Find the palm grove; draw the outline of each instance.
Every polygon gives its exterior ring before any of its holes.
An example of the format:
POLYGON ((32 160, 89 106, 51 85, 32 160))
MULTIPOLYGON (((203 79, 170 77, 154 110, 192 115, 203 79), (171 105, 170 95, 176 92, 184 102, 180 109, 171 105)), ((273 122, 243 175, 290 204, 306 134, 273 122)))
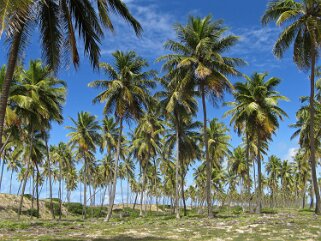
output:
POLYGON ((274 155, 266 157, 269 145, 280 123, 287 115, 279 106, 279 102, 288 99, 276 90, 281 80, 266 73, 254 73, 248 76, 241 73, 240 68, 247 63, 241 59, 228 56, 229 51, 239 41, 238 37, 230 34, 222 21, 207 17, 190 17, 186 25, 175 24, 176 39, 167 41, 164 46, 169 53, 156 59, 163 64, 161 75, 150 69, 148 62, 133 51, 114 51, 112 63, 100 62, 100 47, 105 30, 113 31, 114 27, 110 17, 111 12, 119 15, 133 27, 138 36, 142 33, 142 28, 121 0, 76 1, 72 0, 0 0, 1 32, 8 39, 8 63, 0 70, 1 92, 0 102, 1 168, 0 189, 5 167, 10 177, 10 194, 14 175, 19 182, 20 205, 17 213, 20 218, 28 181, 33 202, 39 217, 39 198, 44 186, 49 186, 49 206, 52 216, 61 215, 62 206, 71 202, 71 195, 76 189, 80 190, 83 218, 89 215, 87 206, 108 206, 105 221, 111 219, 119 186, 122 206, 139 204, 140 216, 146 215, 148 204, 167 205, 178 218, 192 208, 205 212, 209 218, 214 217, 215 206, 240 206, 245 211, 261 213, 263 207, 306 207, 307 196, 310 196, 310 207, 320 214, 319 182, 316 174, 320 145, 320 129, 317 124, 321 114, 320 84, 314 78, 320 74, 316 66, 321 37, 320 28, 321 2, 314 0, 297 1, 287 0, 271 1, 262 18, 262 23, 276 22, 283 30, 276 42, 272 52, 280 59, 287 49, 293 47, 293 59, 296 65, 310 74, 311 97, 302 97, 302 106, 297 113, 297 121, 293 125, 293 138, 298 137, 300 148, 293 161, 282 160, 274 155), (66 99, 66 82, 57 78, 57 72, 66 60, 77 68, 81 59, 78 50, 79 43, 84 45, 84 56, 88 57, 94 69, 98 69, 105 74, 105 80, 90 81, 89 87, 98 91, 93 103, 103 106, 103 121, 85 111, 72 118, 67 142, 49 146, 51 123, 63 123, 62 109, 66 99), (240 146, 233 148, 230 144, 230 129, 219 119, 208 120, 207 111, 215 106, 219 106, 227 92, 231 92, 235 100, 225 103, 230 109, 224 114, 231 119, 230 126, 239 134, 243 141, 240 146), (21 63, 21 53, 27 50, 27 37, 34 34, 34 24, 40 36, 43 61, 33 60, 25 68, 21 63), (59 213, 54 206, 53 185, 58 185, 59 213), (194 184, 186 186, 188 172, 193 172, 194 184), (124 127, 131 124, 136 128, 129 131, 124 127), (197 113, 202 113, 202 121, 196 120, 197 113), (97 152, 103 153, 101 161, 96 158, 97 152), (230 81, 231 77, 239 79, 234 85, 230 81), (122 190, 124 181, 128 190, 122 190))

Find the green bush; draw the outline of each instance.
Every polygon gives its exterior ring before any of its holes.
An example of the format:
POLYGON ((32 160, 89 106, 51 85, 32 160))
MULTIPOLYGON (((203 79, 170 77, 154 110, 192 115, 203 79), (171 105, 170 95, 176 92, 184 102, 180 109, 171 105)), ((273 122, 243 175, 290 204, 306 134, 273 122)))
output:
POLYGON ((277 214, 277 210, 270 208, 262 208, 261 213, 266 214, 277 214))
POLYGON ((37 209, 32 208, 24 211, 22 211, 22 214, 29 216, 35 217, 39 218, 41 216, 39 215, 38 214, 37 209))
POLYGON ((29 199, 27 200, 32 200, 33 198, 34 197, 30 194, 24 194, 23 197, 29 199))
POLYGON ((243 208, 240 206, 235 206, 231 208, 233 214, 239 215, 239 214, 243 213, 243 208))
POLYGON ((69 213, 77 215, 82 215, 83 207, 84 206, 80 203, 67 203, 63 204, 65 208, 66 208, 69 213))
POLYGON ((300 209, 299 212, 314 212, 314 210, 309 208, 303 208, 305 209, 300 209))
MULTIPOLYGON (((60 203, 58 202, 53 202, 53 210, 55 215, 58 215, 62 214, 62 210, 60 208, 60 203)), ((51 210, 50 207, 50 201, 46 201, 45 203, 45 207, 50 210, 51 210)))

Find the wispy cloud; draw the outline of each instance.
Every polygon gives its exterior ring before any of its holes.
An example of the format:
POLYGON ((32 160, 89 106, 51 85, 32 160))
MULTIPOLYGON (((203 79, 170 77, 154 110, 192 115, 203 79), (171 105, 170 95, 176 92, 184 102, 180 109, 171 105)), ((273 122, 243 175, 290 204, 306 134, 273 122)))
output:
POLYGON ((293 161, 293 160, 295 156, 298 152, 299 148, 295 147, 290 147, 292 148, 289 148, 287 153, 284 157, 284 159, 289 161, 293 161))
POLYGON ((164 42, 169 39, 175 37, 175 34, 173 28, 173 24, 177 22, 175 17, 161 11, 157 6, 152 3, 146 3, 146 5, 132 4, 132 1, 127 1, 129 7, 134 15, 142 25, 144 31, 142 37, 138 38, 130 26, 119 17, 114 17, 113 19, 116 31, 115 34, 108 34, 105 41, 104 40, 102 55, 108 55, 117 49, 126 50, 134 50, 146 57, 155 57, 164 53, 165 51, 163 47, 164 42))

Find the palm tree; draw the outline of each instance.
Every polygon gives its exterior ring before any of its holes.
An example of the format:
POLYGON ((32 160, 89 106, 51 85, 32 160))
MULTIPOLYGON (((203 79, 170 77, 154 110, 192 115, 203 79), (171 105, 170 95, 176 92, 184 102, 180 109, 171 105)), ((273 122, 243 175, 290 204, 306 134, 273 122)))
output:
POLYGON ((287 100, 287 98, 279 94, 274 88, 281 82, 278 78, 273 77, 267 80, 265 80, 267 73, 259 74, 261 73, 254 73, 251 77, 245 76, 247 82, 243 83, 239 82, 234 85, 236 90, 234 94, 235 101, 228 104, 234 108, 225 114, 232 114, 233 116, 231 121, 236 123, 236 129, 248 131, 249 129, 253 131, 252 139, 256 141, 256 156, 258 168, 258 178, 257 201, 257 206, 256 210, 259 214, 261 211, 262 178, 261 165, 261 155, 266 142, 271 139, 271 135, 275 132, 279 125, 279 119, 283 120, 283 118, 286 114, 278 105, 280 100, 287 100))
MULTIPOLYGON (((315 90, 315 67, 318 55, 317 51, 321 42, 321 35, 319 31, 321 24, 321 13, 320 9, 321 3, 317 1, 304 0, 300 1, 287 1, 280 0, 276 1, 272 1, 268 6, 262 19, 262 23, 266 24, 274 20, 278 26, 285 26, 285 28, 274 45, 273 53, 279 58, 283 57, 284 52, 294 43, 293 58, 294 61, 299 68, 306 70, 310 68, 310 117, 310 136, 314 136, 315 108, 314 104, 315 90)), ((321 214, 321 205, 320 194, 317 181, 315 147, 315 138, 310 138, 310 155, 311 171, 316 200, 315 214, 321 214)))
MULTIPOLYGON (((237 146, 233 151, 228 158, 228 163, 229 171, 231 175, 229 176, 236 181, 235 178, 239 179, 241 187, 244 187, 242 186, 252 180, 247 180, 251 177, 248 176, 248 170, 246 157, 244 148, 240 146, 237 146)), ((242 192, 242 190, 240 187, 240 192, 242 192)))
POLYGON ((109 221, 111 217, 116 193, 116 185, 118 173, 118 169, 123 128, 123 121, 129 121, 133 119, 138 120, 142 115, 144 107, 146 108, 150 98, 149 90, 155 87, 155 82, 149 78, 154 76, 154 71, 143 71, 144 68, 148 66, 147 62, 132 51, 126 52, 117 51, 112 54, 115 62, 113 66, 107 63, 101 63, 100 66, 111 80, 102 80, 94 81, 89 84, 90 87, 99 88, 103 90, 93 101, 94 103, 99 102, 105 102, 104 113, 107 114, 114 114, 119 124, 119 131, 116 150, 115 163, 115 170, 112 191, 110 197, 110 207, 105 221, 109 221))
POLYGON ((12 153, 10 158, 8 159, 7 168, 8 172, 10 169, 11 173, 10 176, 10 180, 9 193, 12 194, 12 180, 13 174, 14 172, 18 173, 19 169, 21 169, 22 165, 21 160, 19 160, 19 155, 20 157, 21 152, 14 150, 12 153))
MULTIPOLYGON (((62 106, 65 101, 66 90, 64 81, 53 78, 52 72, 48 66, 43 66, 40 60, 30 62, 28 70, 22 71, 17 83, 11 88, 11 95, 8 103, 13 106, 23 125, 26 129, 26 142, 28 142, 30 149, 29 153, 30 155, 26 163, 27 166, 26 171, 26 177, 28 176, 29 168, 31 160, 31 156, 33 147, 33 142, 36 141, 35 136, 39 134, 38 132, 46 129, 50 127, 50 123, 54 121, 61 124, 63 120, 62 113, 62 106)), ((27 178, 25 178, 22 188, 22 194, 24 193, 25 185, 27 181, 27 178)), ((19 208, 18 215, 20 218, 21 208, 19 208)), ((20 201, 22 207, 23 198, 23 194, 20 201)))
POLYGON ((139 161, 141 170, 142 187, 141 194, 141 203, 140 216, 143 216, 143 212, 142 208, 143 204, 143 196, 145 191, 148 168, 152 165, 151 160, 153 160, 160 151, 160 147, 161 135, 164 130, 163 122, 160 118, 160 112, 156 111, 150 106, 148 112, 146 112, 140 120, 136 129, 134 135, 132 142, 132 151, 135 158, 139 161))
POLYGON ((232 89, 232 86, 226 75, 237 75, 239 74, 235 67, 244 64, 242 60, 235 58, 225 57, 221 55, 238 41, 238 37, 231 35, 224 36, 227 30, 226 28, 222 26, 222 21, 213 21, 211 15, 202 19, 200 18, 190 17, 187 25, 183 26, 179 24, 175 26, 176 33, 179 41, 168 40, 164 47, 174 52, 174 54, 170 54, 162 57, 158 60, 166 60, 164 68, 169 70, 170 75, 179 73, 184 76, 180 85, 180 91, 184 91, 192 86, 198 87, 198 91, 202 99, 203 113, 203 129, 207 177, 206 187, 208 211, 208 217, 213 217, 211 190, 211 163, 208 150, 207 123, 206 96, 215 102, 223 96, 224 91, 232 89))
POLYGON ((101 144, 101 137, 99 132, 101 128, 100 127, 96 117, 87 112, 79 112, 77 120, 71 118, 72 123, 73 121, 73 126, 67 126, 66 128, 71 131, 68 135, 70 138, 70 143, 72 148, 77 148, 77 157, 84 160, 83 171, 84 195, 83 218, 86 218, 86 204, 87 198, 86 189, 88 180, 87 177, 88 166, 89 162, 93 156, 93 154, 96 150, 96 146, 101 144))
POLYGON ((80 61, 78 50, 78 43, 82 38, 84 49, 84 54, 89 57, 91 63, 94 68, 98 67, 100 55, 100 43, 104 35, 101 24, 109 30, 113 32, 114 28, 110 16, 111 12, 121 16, 132 26, 138 36, 142 31, 141 26, 131 14, 123 1, 119 0, 96 0, 96 7, 88 0, 73 1, 65 0, 58 1, 46 0, 42 1, 26 0, 0 0, 0 5, 5 7, 0 9, 0 34, 5 31, 10 41, 7 70, 5 79, 2 85, 2 91, 0 101, 0 143, 2 139, 3 130, 9 91, 19 55, 25 47, 27 37, 31 35, 33 29, 39 29, 43 58, 52 70, 57 70, 61 64, 62 56, 66 59, 70 58, 72 63, 77 67, 80 61), (79 38, 75 37, 78 31, 79 38), (34 28, 35 24, 39 28, 34 28))
MULTIPOLYGON (((193 159, 195 148, 187 148, 181 145, 185 143, 191 144, 191 142, 184 140, 187 134, 183 132, 188 131, 190 126, 190 130, 196 127, 197 124, 192 127, 190 117, 196 114, 197 108, 197 103, 193 96, 195 93, 189 90, 183 92, 179 91, 179 87, 178 85, 180 76, 178 73, 171 82, 161 79, 160 82, 165 90, 157 93, 156 96, 161 99, 160 106, 165 116, 172 131, 167 137, 170 150, 174 149, 174 143, 176 143, 176 158, 175 193, 175 209, 176 217, 179 218, 180 217, 179 210, 179 181, 178 179, 179 173, 183 174, 183 170, 181 164, 185 161, 193 159), (182 152, 182 150, 190 150, 190 152, 182 152), (187 154, 181 157, 181 153, 187 154), (177 140, 174 142, 172 141, 177 140)), ((184 212, 186 215, 186 208, 184 208, 184 212)), ((181 184, 183 184, 184 180, 181 180, 181 184)), ((183 185, 181 188, 183 195, 183 185)), ((184 199, 184 207, 186 206, 184 199)))
POLYGON ((281 159, 274 155, 273 155, 269 157, 268 162, 266 165, 266 171, 269 176, 268 179, 268 183, 271 190, 271 207, 273 208, 275 205, 275 196, 276 192, 278 189, 278 180, 280 176, 281 168, 281 159))

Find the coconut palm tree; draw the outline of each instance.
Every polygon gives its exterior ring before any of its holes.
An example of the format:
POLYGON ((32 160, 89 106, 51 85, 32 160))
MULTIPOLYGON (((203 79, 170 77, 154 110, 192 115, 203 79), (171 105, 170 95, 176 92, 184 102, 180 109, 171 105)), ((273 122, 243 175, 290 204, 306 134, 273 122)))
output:
POLYGON ((148 112, 146 112, 140 120, 136 129, 134 135, 132 142, 132 151, 134 156, 139 162, 142 176, 141 177, 142 182, 141 199, 141 203, 140 216, 143 216, 143 212, 142 208, 143 204, 143 198, 145 190, 146 185, 147 173, 150 166, 153 166, 151 162, 157 155, 160 151, 160 146, 161 136, 164 131, 164 126, 163 122, 160 118, 160 113, 153 109, 150 105, 148 112))
POLYGON ((90 160, 92 160, 93 154, 96 150, 96 146, 99 146, 101 143, 101 138, 100 131, 101 129, 99 123, 96 118, 96 117, 87 112, 79 112, 76 120, 72 118, 71 119, 73 126, 67 126, 66 128, 71 131, 68 135, 70 138, 69 144, 70 142, 72 149, 76 148, 77 152, 77 157, 84 160, 83 171, 84 195, 83 218, 86 218, 87 186, 88 179, 87 178, 88 173, 87 173, 90 160))
POLYGON ((99 102, 104 103, 105 101, 104 114, 114 114, 119 124, 119 131, 116 150, 115 161, 115 173, 113 183, 112 192, 110 196, 110 207, 105 221, 109 221, 111 217, 116 193, 116 186, 121 145, 121 141, 123 129, 123 122, 133 120, 131 119, 139 120, 143 113, 144 108, 146 108, 150 99, 150 89, 155 87, 155 83, 151 78, 155 76, 155 71, 144 71, 144 68, 148 66, 147 62, 132 51, 126 52, 117 51, 113 53, 114 62, 114 66, 107 63, 101 63, 99 68, 103 69, 110 80, 100 80, 91 82, 88 86, 101 89, 103 91, 92 101, 95 103, 99 102))
POLYGON ((273 132, 274 134, 279 125, 279 119, 283 120, 283 116, 287 116, 285 112, 278 106, 280 100, 287 100, 287 98, 279 94, 275 89, 280 82, 278 78, 273 77, 267 80, 265 80, 267 73, 259 74, 261 73, 254 73, 251 77, 245 76, 246 82, 244 83, 239 82, 234 85, 236 90, 234 94, 235 101, 228 104, 233 107, 227 114, 233 114, 232 123, 236 123, 237 127, 241 130, 249 126, 253 133, 252 137, 256 144, 255 150, 258 168, 258 174, 257 205, 256 210, 259 214, 261 211, 262 178, 261 163, 261 156, 265 143, 271 139, 273 132))
MULTIPOLYGON (((64 82, 53 77, 52 72, 48 66, 43 66, 40 60, 31 61, 29 65, 29 69, 22 71, 17 83, 11 88, 11 95, 8 103, 13 106, 23 125, 27 134, 25 136, 30 148, 29 154, 32 154, 31 150, 33 149, 33 142, 37 141, 34 136, 39 134, 38 132, 49 128, 52 121, 59 123, 61 123, 63 119, 62 114, 62 106, 65 101, 66 90, 64 82)), ((26 176, 28 176, 29 168, 31 164, 31 155, 25 163, 27 165, 26 172, 26 176)), ((26 177, 22 189, 22 194, 24 193, 25 185, 27 181, 26 177)), ((19 208, 18 216, 20 217, 21 209, 19 208)), ((23 201, 23 194, 20 201, 21 205, 23 201)))
POLYGON ((273 208, 275 205, 275 198, 276 192, 278 189, 278 180, 280 176, 281 168, 281 159, 274 155, 273 155, 268 158, 268 161, 266 165, 266 171, 269 176, 268 177, 268 184, 270 188, 271 192, 271 207, 273 208))
MULTIPOLYGON (((287 1, 279 0, 270 2, 262 18, 262 23, 266 24, 270 22, 275 21, 278 26, 284 26, 284 30, 280 35, 274 46, 273 51, 278 58, 282 58, 285 51, 293 45, 293 60, 300 69, 306 70, 310 68, 310 117, 310 136, 314 136, 315 108, 314 104, 315 90, 315 67, 318 55, 318 49, 321 42, 320 25, 321 27, 321 10, 320 12, 321 3, 317 1, 304 0, 300 1, 287 1)), ((320 194, 317 181, 315 149, 315 138, 310 138, 311 167, 311 171, 314 188, 316 199, 316 203, 315 214, 321 214, 321 205, 320 194)))
POLYGON ((104 35, 101 24, 112 32, 114 29, 110 16, 111 12, 122 17, 134 28, 135 32, 139 35, 142 30, 141 26, 131 14, 123 1, 119 0, 95 0, 97 6, 94 6, 92 1, 84 0, 77 1, 63 0, 59 1, 45 0, 41 1, 31 0, 23 0, 19 1, 15 0, 0 0, 0 5, 5 7, 0 9, 0 34, 5 31, 10 43, 8 54, 8 67, 4 81, 2 85, 2 91, 0 101, 0 143, 2 139, 5 116, 10 87, 19 55, 24 49, 26 45, 28 36, 32 35, 34 29, 39 30, 42 52, 42 56, 51 69, 57 70, 61 64, 62 57, 67 60, 68 65, 70 61, 77 67, 80 61, 78 50, 80 40, 83 40, 84 52, 85 56, 88 56, 94 68, 98 67, 100 55, 100 43, 104 35), (75 36, 78 31, 79 37, 75 36), (34 28, 35 24, 39 28, 34 28))
POLYGON ((242 60, 223 56, 224 52, 236 44, 238 37, 231 35, 225 35, 228 28, 222 27, 222 21, 213 21, 211 15, 202 19, 200 18, 190 17, 187 25, 183 26, 179 24, 174 27, 179 41, 168 40, 165 44, 165 48, 175 53, 163 56, 158 60, 165 60, 164 68, 167 69, 170 75, 176 74, 180 74, 184 76, 180 85, 180 91, 184 91, 192 86, 196 86, 202 100, 203 112, 203 129, 207 177, 206 187, 208 211, 208 217, 213 217, 211 190, 211 162, 209 156, 207 131, 207 120, 206 97, 207 97, 215 102, 223 97, 224 91, 229 90, 233 88, 227 77, 229 75, 237 75, 240 73, 234 68, 245 63, 242 60))
POLYGON ((230 181, 236 181, 235 178, 239 179, 240 185, 240 192, 242 192, 242 186, 249 182, 248 181, 249 176, 246 174, 248 173, 247 162, 245 153, 245 149, 241 146, 237 146, 228 157, 228 166, 230 175, 229 176, 233 179, 230 181))
MULTIPOLYGON (((197 124, 192 127, 191 116, 195 115, 197 110, 197 103, 194 97, 195 93, 192 89, 183 92, 179 90, 179 78, 181 77, 178 73, 171 81, 167 81, 167 79, 161 79, 160 82, 165 90, 157 93, 156 97, 160 98, 160 106, 169 125, 171 129, 170 133, 167 137, 167 144, 169 144, 169 149, 172 151, 174 147, 174 143, 176 143, 176 160, 175 195, 175 210, 176 218, 180 218, 179 209, 179 173, 183 174, 182 170, 183 170, 180 164, 185 161, 191 160, 190 156, 195 156, 197 153, 192 153, 196 148, 187 148, 180 145, 186 143, 182 139, 186 138, 186 133, 181 133, 188 130, 190 126, 191 129, 196 128, 197 124), (189 150, 192 152, 182 152, 182 150, 189 150), (181 153, 186 153, 185 157, 181 156, 181 153), (174 142, 172 141, 177 140, 174 142)), ((184 208, 184 212, 186 215, 186 208, 184 208)), ((187 141, 190 145, 192 142, 187 141)), ((182 192, 183 194, 183 187, 181 187, 182 192)), ((185 181, 181 180, 181 184, 185 181)))

